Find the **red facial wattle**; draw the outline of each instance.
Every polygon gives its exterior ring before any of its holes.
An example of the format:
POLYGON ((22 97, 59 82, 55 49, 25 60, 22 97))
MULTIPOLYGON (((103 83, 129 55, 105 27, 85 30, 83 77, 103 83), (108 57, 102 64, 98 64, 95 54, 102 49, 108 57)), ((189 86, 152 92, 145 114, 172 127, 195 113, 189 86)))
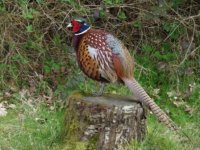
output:
POLYGON ((79 31, 81 26, 80 26, 79 22, 75 21, 73 21, 71 22, 73 27, 72 30, 74 32, 78 32, 79 31))

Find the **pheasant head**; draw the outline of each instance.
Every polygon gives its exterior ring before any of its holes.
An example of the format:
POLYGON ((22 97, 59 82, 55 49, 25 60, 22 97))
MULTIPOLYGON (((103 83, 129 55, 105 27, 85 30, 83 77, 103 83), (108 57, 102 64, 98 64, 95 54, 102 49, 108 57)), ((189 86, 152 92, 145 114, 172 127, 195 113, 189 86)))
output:
POLYGON ((74 34, 75 35, 80 35, 85 33, 90 29, 90 25, 88 25, 85 21, 77 19, 78 20, 72 20, 71 23, 68 24, 67 28, 70 28, 74 34))

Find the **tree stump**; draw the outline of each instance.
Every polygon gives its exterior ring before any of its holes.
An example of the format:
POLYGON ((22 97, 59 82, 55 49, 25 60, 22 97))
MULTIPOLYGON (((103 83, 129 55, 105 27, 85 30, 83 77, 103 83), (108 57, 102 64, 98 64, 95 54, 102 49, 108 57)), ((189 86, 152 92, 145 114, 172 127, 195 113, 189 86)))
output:
POLYGON ((108 95, 104 96, 97 97, 89 96, 71 96, 68 100, 65 119, 65 123, 67 127, 67 132, 66 133, 68 137, 73 136, 69 134, 75 135, 82 141, 90 141, 89 143, 93 142, 93 149, 98 150, 115 150, 122 149, 123 145, 131 141, 132 139, 137 140, 141 140, 144 138, 146 131, 146 114, 144 108, 132 97, 125 97, 113 95, 108 95), (72 130, 73 128, 73 132, 68 130, 72 130))

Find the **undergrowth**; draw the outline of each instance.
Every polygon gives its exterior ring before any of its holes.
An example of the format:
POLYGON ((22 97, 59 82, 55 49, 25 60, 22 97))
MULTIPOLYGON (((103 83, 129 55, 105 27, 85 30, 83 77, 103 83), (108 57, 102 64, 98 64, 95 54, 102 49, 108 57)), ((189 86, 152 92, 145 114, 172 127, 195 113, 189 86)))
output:
MULTIPOLYGON (((145 150, 148 149, 176 149, 197 149, 200 147, 199 143, 200 119, 200 77, 200 27, 199 12, 200 6, 198 0, 175 0, 171 1, 165 0, 156 1, 152 0, 148 1, 128 1, 118 0, 90 1, 86 0, 82 1, 64 0, 55 1, 33 0, 2 0, 0 4, 0 91, 0 110, 7 110, 7 115, 0 117, 0 149, 60 149, 62 146, 62 123, 64 111, 63 107, 66 99, 74 90, 84 91, 89 93, 94 92, 97 86, 95 82, 85 77, 78 68, 75 58, 75 54, 71 45, 71 33, 66 30, 66 23, 75 18, 84 18, 96 28, 104 29, 114 34, 124 42, 135 59, 135 77, 168 115, 191 137, 192 143, 186 142, 182 143, 175 137, 152 116, 148 117, 148 133, 146 139, 140 143, 133 141, 129 147, 145 150), (15 108, 9 106, 14 103, 15 108)), ((106 88, 106 92, 111 93, 119 93, 123 95, 130 95, 131 93, 124 86, 115 84, 109 84, 106 88)), ((84 147, 84 143, 79 143, 77 149, 84 147)))

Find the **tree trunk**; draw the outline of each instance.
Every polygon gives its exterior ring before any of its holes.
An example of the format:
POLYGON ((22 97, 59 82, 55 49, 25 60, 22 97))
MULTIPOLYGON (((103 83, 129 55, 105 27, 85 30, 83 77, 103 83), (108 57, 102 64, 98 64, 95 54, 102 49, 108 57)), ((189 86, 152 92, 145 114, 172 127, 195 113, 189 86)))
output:
POLYGON ((105 96, 96 97, 90 96, 71 96, 68 100, 67 110, 66 111, 65 122, 67 126, 67 136, 70 137, 70 134, 74 134, 82 141, 89 141, 88 148, 89 150, 92 142, 93 149, 98 150, 115 150, 122 149, 123 146, 132 140, 141 140, 144 138, 146 131, 146 114, 143 107, 133 97, 111 96, 105 96), (75 130, 72 132, 68 131, 73 128, 75 130))

